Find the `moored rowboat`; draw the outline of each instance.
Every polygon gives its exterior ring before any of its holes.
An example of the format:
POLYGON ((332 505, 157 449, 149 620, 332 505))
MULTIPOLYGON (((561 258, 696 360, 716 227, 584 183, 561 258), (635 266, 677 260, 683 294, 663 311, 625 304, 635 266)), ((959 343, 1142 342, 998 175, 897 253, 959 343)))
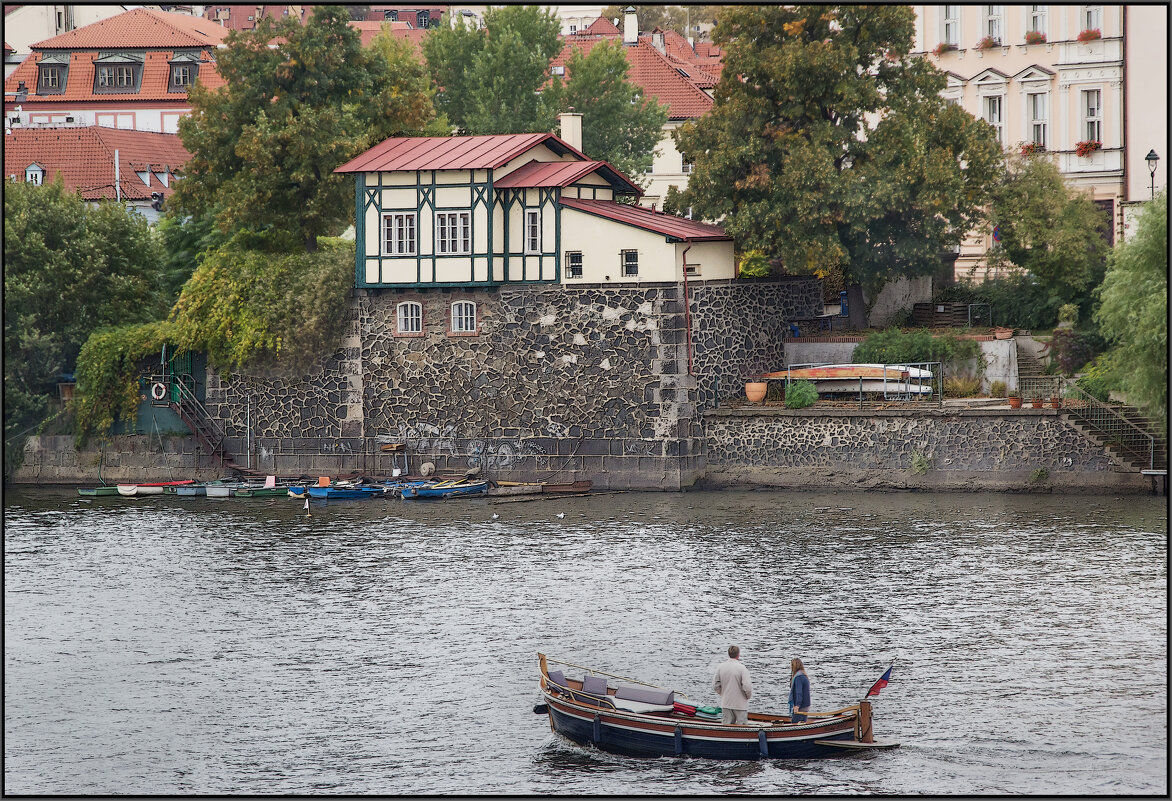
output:
POLYGON ((871 704, 867 699, 830 713, 811 713, 808 721, 793 723, 788 714, 750 712, 747 724, 725 724, 712 720, 710 715, 699 715, 696 706, 676 703, 674 691, 588 669, 581 679, 568 678, 561 669, 549 670, 549 662, 565 667, 577 667, 538 654, 543 704, 534 711, 547 712, 552 730, 580 744, 592 744, 603 750, 626 755, 651 757, 684 756, 718 759, 815 758, 838 756, 857 750, 894 748, 899 744, 874 741, 871 724, 871 704))
POLYGON ((99 486, 101 487, 83 488, 78 488, 78 494, 83 497, 119 495, 118 486, 99 486))
POLYGON ((487 493, 489 483, 485 480, 479 481, 469 481, 465 479, 445 481, 417 486, 406 486, 401 489, 401 496, 404 500, 423 498, 446 498, 458 496, 477 495, 487 493))
POLYGON ((149 495, 158 495, 163 494, 165 488, 195 484, 194 480, 186 480, 163 482, 155 482, 132 484, 117 484, 117 490, 119 495, 130 497, 149 495))

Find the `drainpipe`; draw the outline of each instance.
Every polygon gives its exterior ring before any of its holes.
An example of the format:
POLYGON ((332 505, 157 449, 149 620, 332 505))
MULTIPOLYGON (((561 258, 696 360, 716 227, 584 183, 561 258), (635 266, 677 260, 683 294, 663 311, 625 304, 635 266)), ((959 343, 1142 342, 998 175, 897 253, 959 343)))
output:
POLYGON ((685 309, 686 340, 688 359, 688 372, 689 376, 694 376, 692 346, 692 332, 690 318, 690 297, 688 283, 688 278, 686 256, 692 245, 689 243, 682 253, 682 265, 685 295, 684 297, 685 309))
MULTIPOLYGON (((1130 151, 1130 143, 1128 137, 1127 97, 1128 89, 1128 74, 1127 67, 1128 47, 1127 28, 1128 8, 1125 4, 1122 9, 1122 37, 1123 59, 1121 87, 1122 146, 1122 176, 1123 184, 1121 194, 1121 201, 1131 201, 1128 179, 1128 155, 1130 151)), ((1123 236, 1123 209, 1120 203, 1118 233, 1120 242, 1123 236)), ((1116 220, 1112 220, 1113 228, 1116 220)))
POLYGON ((121 203, 120 178, 119 150, 115 149, 114 154, 114 171, 116 195, 117 201, 121 203))

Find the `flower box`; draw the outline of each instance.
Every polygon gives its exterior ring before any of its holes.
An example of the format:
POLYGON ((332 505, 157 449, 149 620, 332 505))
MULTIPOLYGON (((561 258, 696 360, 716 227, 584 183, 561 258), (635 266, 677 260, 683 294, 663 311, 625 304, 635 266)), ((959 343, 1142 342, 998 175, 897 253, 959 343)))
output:
POLYGON ((933 54, 938 57, 947 52, 953 52, 958 49, 957 45, 948 43, 941 42, 932 51, 933 54))
POLYGON ((1028 31, 1025 35, 1025 43, 1028 45, 1046 43, 1047 38, 1045 33, 1037 31, 1028 31))
POLYGON ((1088 157, 1094 152, 1100 150, 1103 144, 1099 141, 1081 141, 1076 143, 1076 155, 1080 157, 1088 157))
POLYGON ((1029 157, 1045 151, 1046 149, 1044 144, 1036 142, 1030 142, 1021 144, 1020 151, 1021 155, 1029 157))
POLYGON ((1100 39, 1102 35, 1100 30, 1096 28, 1092 29, 1086 29, 1080 32, 1077 37, 1077 41, 1084 43, 1100 39))
POLYGON ((981 50, 986 50, 1000 45, 1000 43, 995 37, 987 36, 977 42, 974 49, 981 50))

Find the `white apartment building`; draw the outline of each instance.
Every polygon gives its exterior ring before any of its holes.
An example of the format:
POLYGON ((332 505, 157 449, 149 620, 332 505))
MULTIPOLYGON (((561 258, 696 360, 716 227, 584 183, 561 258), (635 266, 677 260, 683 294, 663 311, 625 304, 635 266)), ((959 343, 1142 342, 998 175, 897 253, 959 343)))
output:
MULTIPOLYGON (((1147 199, 1150 179, 1143 156, 1167 142, 1167 7, 1161 6, 1071 5, 919 5, 916 9, 915 47, 949 75, 944 96, 994 126, 1002 146, 1009 152, 1032 146, 1046 151, 1070 184, 1088 194, 1110 217, 1112 242, 1126 231, 1126 205, 1147 199)), ((993 230, 975 231, 961 247, 956 264, 956 277, 983 278, 990 274, 984 256, 993 243, 993 230)))

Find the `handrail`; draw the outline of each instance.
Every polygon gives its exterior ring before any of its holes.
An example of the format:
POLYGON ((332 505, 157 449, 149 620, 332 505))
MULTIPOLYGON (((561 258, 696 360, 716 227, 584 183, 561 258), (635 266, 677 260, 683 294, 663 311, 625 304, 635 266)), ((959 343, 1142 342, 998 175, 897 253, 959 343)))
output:
POLYGON ((190 415, 193 423, 197 429, 202 429, 201 433, 208 439, 208 443, 214 451, 218 451, 221 463, 233 461, 230 455, 224 450, 223 445, 227 435, 213 422, 210 414, 188 386, 182 380, 173 380, 166 382, 177 387, 179 399, 178 406, 182 409, 186 407, 195 414, 190 415))
MULTIPOLYGON (((1156 437, 1129 419, 1116 408, 1089 394, 1073 380, 1058 376, 1046 376, 1047 381, 1043 382, 1041 377, 1030 379, 1030 383, 1049 383, 1053 388, 1049 393, 1052 398, 1057 396, 1059 392, 1065 397, 1076 400, 1111 420, 1111 424, 1119 428, 1120 432, 1129 431, 1131 436, 1147 443, 1147 454, 1143 454, 1140 450, 1125 444, 1121 437, 1117 443, 1120 449, 1142 458, 1146 455, 1150 470, 1155 468, 1156 437)), ((1105 436, 1112 436, 1111 427, 1099 424, 1088 415, 1084 418, 1092 427, 1105 436)))

